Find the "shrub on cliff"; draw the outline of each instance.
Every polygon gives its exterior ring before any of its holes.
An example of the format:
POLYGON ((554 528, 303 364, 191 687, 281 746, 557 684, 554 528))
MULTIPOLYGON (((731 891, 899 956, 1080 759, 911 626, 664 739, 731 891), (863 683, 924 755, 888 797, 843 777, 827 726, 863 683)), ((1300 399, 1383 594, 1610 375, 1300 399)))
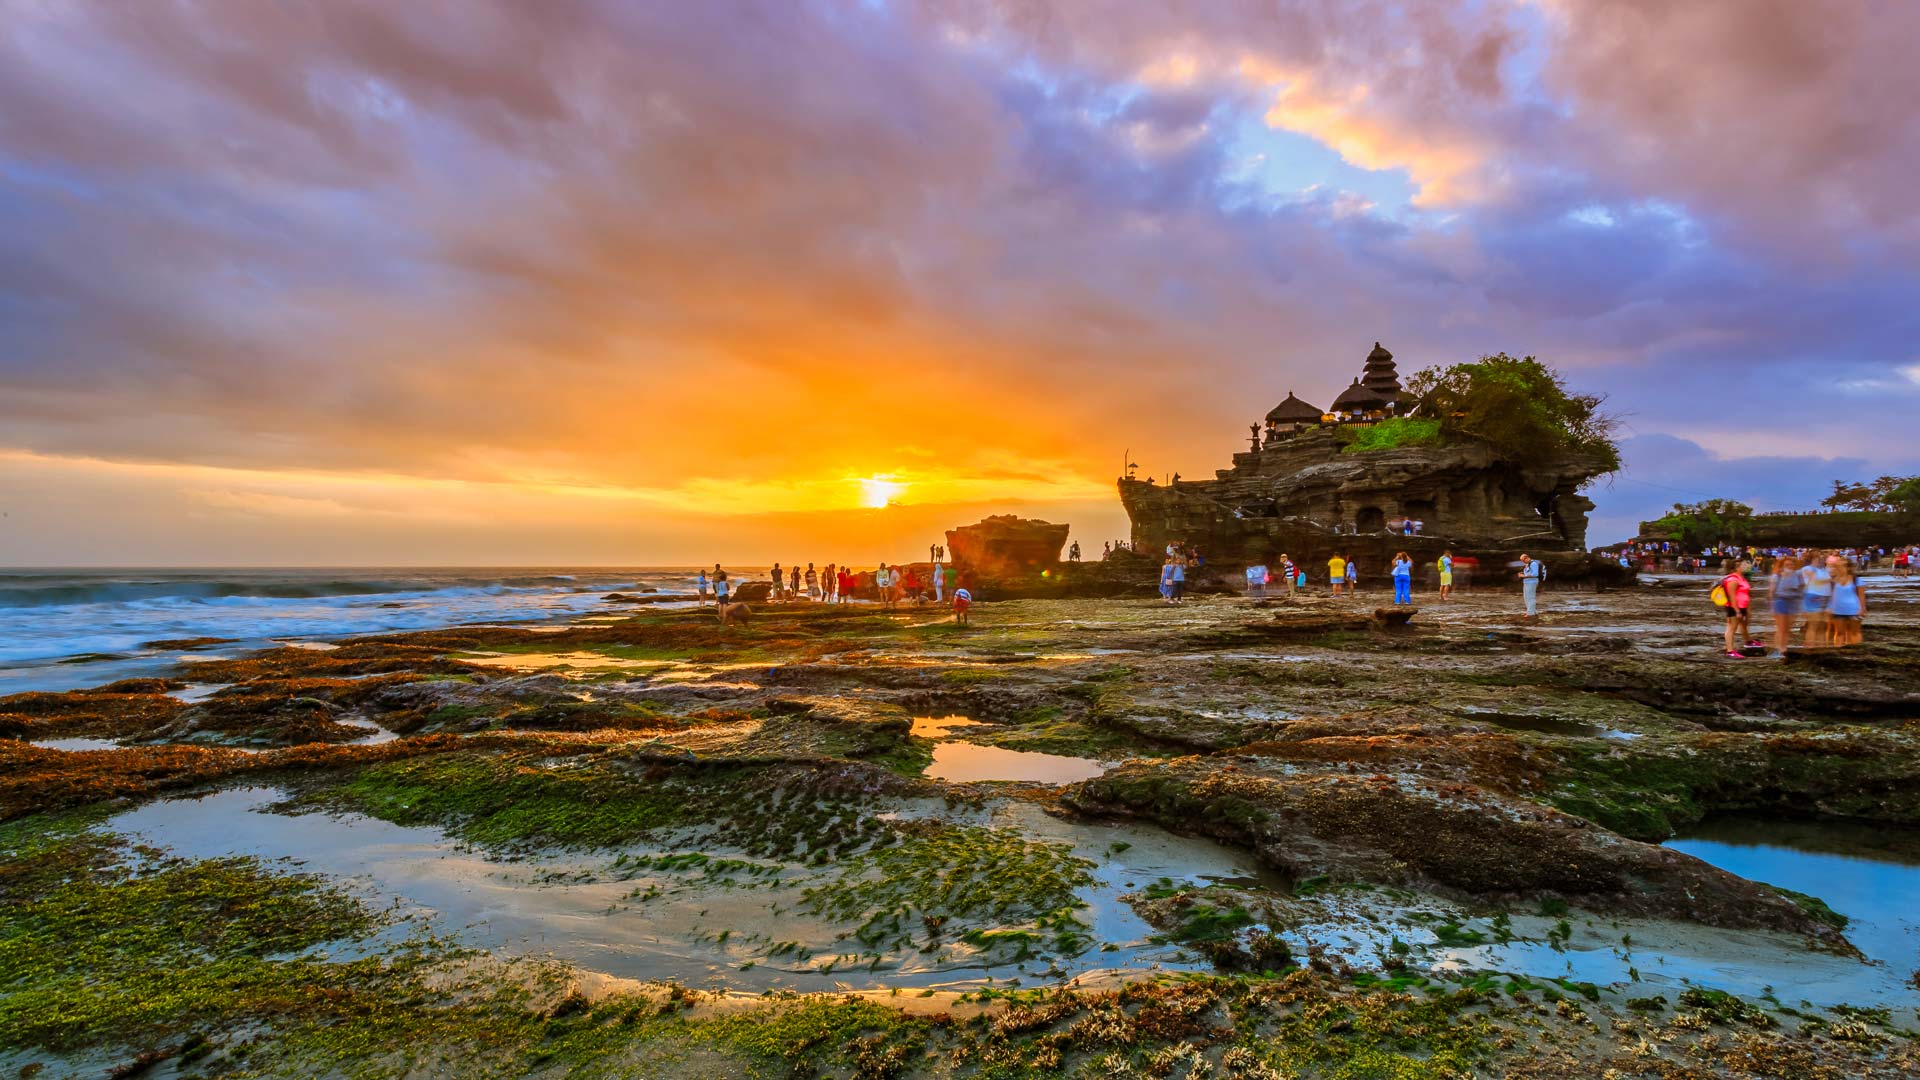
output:
POLYGON ((1579 454, 1597 457, 1608 472, 1619 469, 1618 449, 1610 437, 1615 420, 1600 411, 1602 396, 1568 393, 1558 373, 1532 356, 1518 359, 1500 353, 1470 362, 1423 370, 1409 379, 1408 390, 1418 401, 1416 416, 1436 421, 1443 439, 1473 439, 1486 443, 1507 456, 1525 461, 1579 454))
POLYGON ((1345 443, 1344 452, 1351 453, 1402 448, 1440 445, 1443 440, 1440 423, 1436 420, 1413 417, 1395 417, 1371 425, 1339 429, 1345 443))

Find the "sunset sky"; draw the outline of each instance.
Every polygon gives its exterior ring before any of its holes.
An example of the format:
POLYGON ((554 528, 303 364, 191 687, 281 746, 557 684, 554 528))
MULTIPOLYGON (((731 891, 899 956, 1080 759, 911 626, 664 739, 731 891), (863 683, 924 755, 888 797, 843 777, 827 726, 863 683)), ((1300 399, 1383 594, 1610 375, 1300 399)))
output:
POLYGON ((1833 479, 1920 471, 1920 63, 1920 4, 1899 0, 1529 0, 1122 3, 352 0, 0 1, 0 565, 680 564, 707 561, 871 561, 923 550, 940 529, 1001 510, 1068 521, 1093 549, 1126 529, 1112 486, 1127 451, 1150 473, 1210 476, 1289 389, 1324 406, 1380 339, 1409 371, 1499 351, 1540 356, 1622 416, 1626 471, 1595 488, 1594 542, 1621 538, 1673 500, 1730 495, 1766 509, 1812 506, 1833 479))

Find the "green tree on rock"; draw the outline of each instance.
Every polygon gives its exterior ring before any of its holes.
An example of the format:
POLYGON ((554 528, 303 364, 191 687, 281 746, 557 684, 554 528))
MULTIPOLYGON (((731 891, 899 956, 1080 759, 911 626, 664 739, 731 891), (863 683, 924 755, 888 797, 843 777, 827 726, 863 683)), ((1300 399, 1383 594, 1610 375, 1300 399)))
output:
POLYGON ((1746 504, 1726 499, 1714 499, 1690 504, 1676 503, 1668 514, 1649 524, 1654 529, 1664 533, 1685 547, 1743 541, 1750 535, 1753 510, 1746 504))
POLYGON ((1609 473, 1620 466, 1618 449, 1611 437, 1615 419, 1599 411, 1604 399, 1597 395, 1568 393, 1558 373, 1532 356, 1517 359, 1500 352, 1471 362, 1420 371, 1409 380, 1408 391, 1417 399, 1417 416, 1437 421, 1443 439, 1477 439, 1505 455, 1523 461, 1579 455, 1592 456, 1609 473))

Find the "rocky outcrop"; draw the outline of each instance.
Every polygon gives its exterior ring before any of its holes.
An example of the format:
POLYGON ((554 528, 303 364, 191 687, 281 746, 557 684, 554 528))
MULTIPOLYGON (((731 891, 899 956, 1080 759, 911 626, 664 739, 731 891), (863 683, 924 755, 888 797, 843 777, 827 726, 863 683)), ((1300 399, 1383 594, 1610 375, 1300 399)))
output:
POLYGON ((1009 515, 994 515, 974 524, 949 530, 946 534, 947 546, 952 562, 965 574, 988 579, 1018 578, 1038 573, 1058 563, 1071 526, 1009 515))
POLYGON ((1714 926, 1790 930, 1840 949, 1849 949, 1838 932, 1777 891, 1722 871, 1676 851, 1628 839, 1580 818, 1468 783, 1395 775, 1305 771, 1294 765, 1263 771, 1255 758, 1222 767, 1217 760, 1186 758, 1168 762, 1130 762, 1069 790, 1064 801, 1085 813, 1137 816, 1247 845, 1275 868, 1294 877, 1424 888, 1482 901, 1563 899, 1591 910, 1684 919, 1714 926))
POLYGON ((1360 541, 1387 551, 1403 546, 1421 556, 1450 546, 1457 552, 1577 552, 1585 547, 1587 515, 1593 506, 1578 490, 1605 469, 1599 460, 1576 456, 1530 461, 1512 461, 1480 443, 1345 453, 1339 427, 1328 425, 1269 440, 1259 449, 1234 455, 1232 466, 1206 481, 1177 480, 1167 486, 1133 479, 1119 480, 1120 497, 1131 519, 1134 546, 1156 552, 1172 541, 1196 544, 1220 561, 1263 562, 1281 553, 1319 561, 1360 541), (1405 537, 1388 525, 1409 518, 1423 522, 1421 537, 1405 537))

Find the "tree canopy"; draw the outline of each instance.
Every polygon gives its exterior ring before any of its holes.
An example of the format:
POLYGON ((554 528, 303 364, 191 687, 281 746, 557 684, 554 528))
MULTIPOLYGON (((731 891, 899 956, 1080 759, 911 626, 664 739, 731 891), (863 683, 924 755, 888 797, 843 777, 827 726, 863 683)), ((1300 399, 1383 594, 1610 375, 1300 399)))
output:
POLYGON ((1655 521, 1648 523, 1650 527, 1668 535, 1676 542, 1687 547, 1745 540, 1750 534, 1753 509, 1746 504, 1727 499, 1713 499, 1691 504, 1674 503, 1672 511, 1655 521))
POLYGON ((1911 513, 1920 513, 1920 477, 1905 477, 1881 476, 1868 483, 1833 481, 1833 492, 1819 504, 1835 510, 1886 511, 1899 510, 1911 513))
POLYGON ((1407 390, 1418 400, 1417 416, 1437 421, 1443 437, 1476 439, 1513 458, 1532 459, 1580 454, 1596 457, 1609 473, 1620 468, 1619 450, 1610 437, 1616 421, 1599 410, 1605 399, 1597 395, 1568 393, 1558 372, 1531 356, 1517 359, 1502 353, 1442 368, 1426 368, 1410 378, 1407 390))

